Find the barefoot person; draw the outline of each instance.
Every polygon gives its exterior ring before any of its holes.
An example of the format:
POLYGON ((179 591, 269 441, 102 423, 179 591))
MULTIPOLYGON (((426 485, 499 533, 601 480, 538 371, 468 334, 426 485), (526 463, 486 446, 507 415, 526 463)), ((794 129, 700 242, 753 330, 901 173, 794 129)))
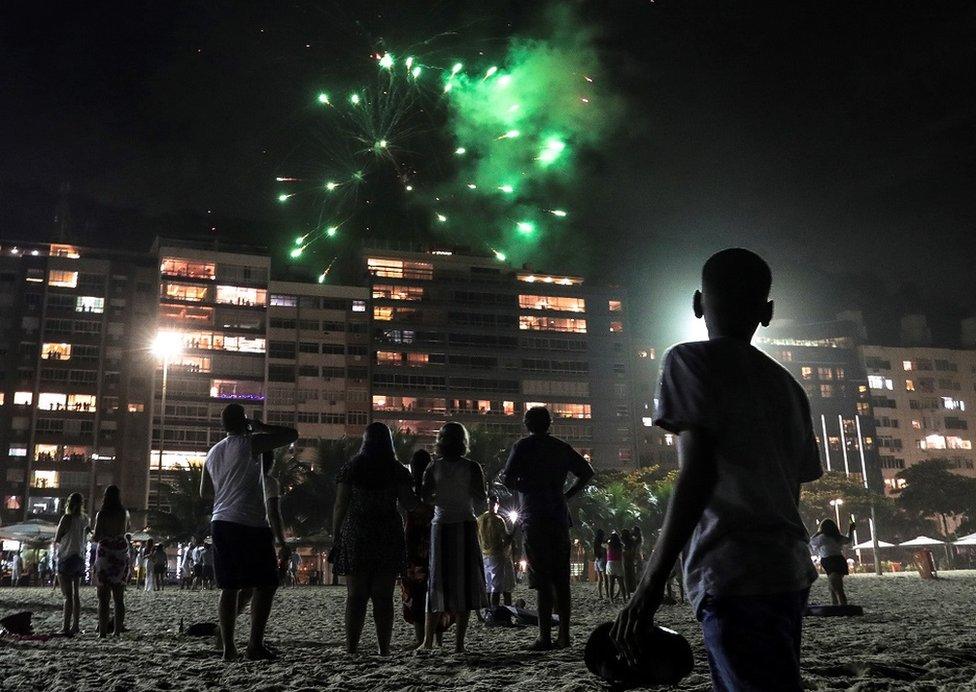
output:
POLYGON ((613 603, 618 593, 625 601, 626 595, 624 568, 624 547, 620 534, 612 530, 607 547, 607 562, 606 575, 609 600, 613 603))
POLYGON ((816 579, 798 506, 800 484, 818 479, 822 474, 808 400, 802 387, 778 364, 750 344, 758 325, 769 325, 774 307, 769 298, 771 271, 763 259, 745 249, 729 249, 713 255, 703 266, 701 291, 694 293, 694 315, 705 318, 709 340, 672 346, 663 360, 654 423, 676 435, 680 470, 660 535, 632 599, 619 615, 611 634, 631 664, 643 658, 644 637, 662 600, 670 572, 680 552, 684 550, 685 589, 701 625, 715 690, 772 690, 792 692, 802 689, 799 660, 802 620, 811 583, 816 579))
POLYGON ((240 589, 254 588, 251 600, 251 628, 246 657, 250 659, 266 659, 275 657, 264 645, 264 634, 278 582, 277 561, 272 530, 267 518, 262 453, 293 443, 299 436, 293 428, 268 425, 247 419, 240 404, 230 404, 222 411, 222 421, 227 435, 209 450, 203 470, 200 493, 204 499, 214 499, 211 528, 213 544, 213 569, 220 593, 218 613, 223 645, 224 660, 237 660, 234 631, 240 589))
POLYGON ((520 504, 519 512, 524 532, 524 545, 530 587, 538 591, 539 638, 533 645, 534 649, 542 650, 552 648, 551 627, 553 606, 559 616, 559 631, 556 648, 568 647, 570 643, 570 519, 567 501, 586 487, 594 473, 588 461, 567 443, 550 435, 551 415, 546 407, 533 407, 525 412, 524 424, 530 434, 514 445, 502 474, 503 483, 510 490, 518 492, 520 504), (576 481, 565 491, 567 477, 572 472, 576 481))
POLYGON ((120 636, 123 631, 125 610, 124 601, 124 590, 130 573, 129 544, 126 538, 129 524, 129 515, 122 503, 118 486, 110 485, 105 489, 101 508, 95 516, 92 540, 97 545, 93 571, 98 600, 98 635, 103 638, 109 634, 110 598, 114 601, 114 621, 112 629, 113 636, 120 636))
POLYGON ((70 495, 66 504, 65 513, 59 522, 54 541, 58 549, 57 575, 64 599, 62 628, 61 633, 66 636, 72 636, 79 632, 80 602, 80 581, 85 571, 85 563, 83 555, 86 534, 89 529, 89 518, 82 512, 83 504, 82 494, 76 492, 70 495))
POLYGON ((593 541, 594 569, 597 579, 598 591, 598 595, 601 599, 605 596, 609 597, 609 588, 607 582, 606 570, 607 564, 607 550, 605 533, 603 529, 596 529, 593 541))
POLYGON ((844 577, 849 574, 848 564, 843 551, 843 545, 853 544, 853 537, 856 526, 852 519, 847 536, 840 534, 839 529, 834 520, 826 519, 820 523, 819 529, 810 540, 810 547, 820 559, 820 564, 827 576, 830 594, 833 605, 847 606, 848 602, 843 583, 844 577))
POLYGON ((499 504, 497 496, 490 494, 488 500, 489 509, 477 519, 478 536, 482 552, 486 584, 490 605, 495 606, 503 604, 509 607, 512 603, 512 592, 515 586, 515 576, 511 552, 512 536, 499 512, 499 504))
POLYGON ((457 621, 456 652, 463 652, 470 611, 479 610, 487 605, 483 565, 477 533, 476 514, 485 508, 487 497, 483 470, 479 464, 465 457, 469 449, 468 431, 460 423, 448 422, 438 432, 436 447, 437 458, 426 470, 423 485, 423 499, 435 507, 431 533, 431 553, 424 649, 431 649, 444 613, 453 613, 457 621))

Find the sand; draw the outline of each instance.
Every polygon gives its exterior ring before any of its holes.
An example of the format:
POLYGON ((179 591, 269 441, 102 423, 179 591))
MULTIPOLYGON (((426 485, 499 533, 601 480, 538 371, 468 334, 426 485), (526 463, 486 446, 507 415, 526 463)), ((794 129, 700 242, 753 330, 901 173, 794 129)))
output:
MULTIPOLYGON (((95 595, 90 587, 83 590, 82 634, 71 639, 55 638, 45 642, 0 640, 0 690, 299 690, 551 690, 568 691, 605 689, 586 671, 581 661, 585 636, 594 625, 611 618, 616 609, 598 601, 592 584, 575 585, 575 645, 569 650, 543 654, 524 652, 534 635, 530 630, 486 628, 474 622, 469 634, 468 653, 462 657, 444 651, 420 660, 405 650, 413 631, 398 618, 395 633, 396 652, 386 659, 369 653, 349 657, 342 647, 343 587, 290 588, 279 591, 268 637, 283 654, 278 661, 222 664, 209 639, 182 638, 177 631, 180 622, 214 621, 216 591, 147 593, 133 589, 127 593, 129 632, 120 640, 99 640, 95 634, 95 595)), ((804 678, 808 689, 887 690, 976 690, 976 572, 952 572, 938 582, 922 582, 916 576, 850 577, 848 587, 852 600, 864 606, 868 614, 862 618, 807 619, 804 640, 804 678)), ((58 630, 60 599, 50 588, 0 589, 0 615, 23 609, 34 610, 35 629, 42 634, 58 630)), ((699 632, 688 606, 665 606, 658 621, 687 635, 696 653, 696 669, 677 689, 709 690, 708 672, 699 632)), ((811 601, 823 603, 827 598, 825 580, 817 581, 811 601)), ((367 630, 363 651, 375 650, 375 637, 367 630)), ((518 594, 532 600, 532 594, 521 586, 518 594)))

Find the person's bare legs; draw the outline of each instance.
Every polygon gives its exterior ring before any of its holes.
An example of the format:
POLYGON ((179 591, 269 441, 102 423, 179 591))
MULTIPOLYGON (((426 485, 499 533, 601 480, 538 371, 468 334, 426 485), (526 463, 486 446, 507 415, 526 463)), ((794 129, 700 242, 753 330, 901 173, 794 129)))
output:
POLYGON ((70 580, 70 584, 72 589, 72 601, 73 605, 72 612, 72 630, 75 634, 79 632, 80 608, 80 577, 75 577, 70 580))
POLYGON ((539 585, 537 591, 539 630, 539 637, 531 648, 538 650, 546 650, 552 648, 551 627, 552 615, 554 603, 554 590, 553 585, 549 580, 539 585))
MULTIPOLYGON (((235 622, 236 627, 236 620, 244 611, 251 602, 254 590, 252 587, 247 587, 237 591, 235 622)), ((223 641, 220 628, 218 626, 215 638, 216 648, 223 649, 223 641)))
POLYGON ((124 625, 125 608, 124 601, 124 584, 114 584, 110 586, 114 604, 114 636, 119 636, 123 633, 124 625))
POLYGON ((62 634, 71 634, 71 626, 73 603, 73 598, 71 586, 71 580, 62 575, 59 580, 59 584, 63 595, 63 607, 62 634))
MULTIPOLYGON (((570 646, 570 626, 571 604, 571 593, 569 580, 556 584, 554 588, 555 594, 555 607, 559 617, 559 624, 558 637, 554 647, 558 648, 566 648, 570 646)), ((541 611, 540 613, 540 623, 541 621, 541 611)))
POLYGON ((470 611, 465 611, 467 610, 456 613, 456 620, 457 628, 455 650, 456 653, 463 653, 465 649, 465 638, 470 615, 470 611))
POLYGON ((832 600, 834 605, 846 606, 848 603, 843 584, 843 575, 838 573, 828 575, 828 578, 832 600))
POLYGON ((347 596, 345 612, 346 647, 348 653, 353 654, 357 652, 360 639, 364 627, 368 602, 370 594, 370 575, 357 574, 346 576, 347 582, 347 596))
POLYGON ((377 637, 379 654, 385 656, 389 654, 394 619, 393 592, 396 580, 396 573, 374 576, 371 587, 372 608, 377 637))
POLYGON ((264 637, 277 587, 272 585, 254 588, 251 600, 251 622, 249 643, 246 652, 246 657, 252 660, 273 658, 275 656, 264 646, 264 637))
POLYGON ((221 589, 218 604, 219 625, 223 651, 223 660, 228 661, 237 660, 238 656, 234 635, 237 614, 238 600, 238 589, 221 589))
POLYGON ((111 593, 111 587, 108 585, 97 585, 98 615, 98 634, 100 638, 106 637, 108 633, 109 611, 109 605, 111 593))

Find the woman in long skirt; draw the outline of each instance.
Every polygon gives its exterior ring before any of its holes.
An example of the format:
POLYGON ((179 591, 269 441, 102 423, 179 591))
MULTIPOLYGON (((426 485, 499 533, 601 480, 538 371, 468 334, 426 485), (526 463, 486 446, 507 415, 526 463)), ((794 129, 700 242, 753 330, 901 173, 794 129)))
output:
POLYGON ((484 475, 481 465, 463 456, 469 451, 468 431, 459 423, 451 422, 444 425, 438 433, 436 448, 438 457, 425 472, 423 484, 424 501, 435 505, 431 531, 430 562, 424 649, 432 649, 435 635, 444 613, 453 613, 458 624, 455 651, 462 652, 470 612, 487 606, 483 565, 477 534, 476 516, 486 509, 487 496, 484 475))

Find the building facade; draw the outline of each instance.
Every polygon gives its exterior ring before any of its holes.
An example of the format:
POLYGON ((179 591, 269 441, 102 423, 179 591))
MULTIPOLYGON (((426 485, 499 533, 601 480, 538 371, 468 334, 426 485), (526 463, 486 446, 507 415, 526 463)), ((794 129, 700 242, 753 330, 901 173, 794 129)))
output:
POLYGON ((900 471, 922 461, 939 458, 949 460, 951 468, 958 474, 976 477, 976 454, 972 448, 976 429, 976 349, 951 349, 920 346, 915 347, 864 345, 860 350, 867 372, 867 378, 878 429, 878 443, 881 470, 887 490, 892 491, 903 487, 903 481, 895 477, 900 471))
POLYGON ((625 298, 619 289, 591 285, 581 277, 513 269, 493 258, 455 253, 451 250, 367 248, 364 259, 370 298, 371 403, 372 417, 431 440, 445 420, 454 420, 511 438, 522 436, 521 416, 528 407, 546 404, 554 416, 553 433, 578 447, 600 468, 632 467, 636 464, 630 354, 625 327, 625 298))
POLYGON ((62 511, 64 499, 72 492, 82 493, 90 510, 108 484, 119 485, 124 503, 136 507, 144 506, 146 486, 145 461, 148 455, 147 429, 152 385, 146 341, 155 329, 155 270, 148 256, 71 246, 66 244, 5 243, 0 249, 0 370, 3 374, 0 402, 0 471, 3 523, 33 516, 52 518, 62 511))
POLYGON ((295 452, 301 460, 313 462, 317 460, 315 453, 321 440, 361 435, 370 418, 368 319, 368 292, 365 288, 294 282, 272 281, 269 287, 269 325, 267 421, 274 424, 294 425, 300 432, 295 452))

